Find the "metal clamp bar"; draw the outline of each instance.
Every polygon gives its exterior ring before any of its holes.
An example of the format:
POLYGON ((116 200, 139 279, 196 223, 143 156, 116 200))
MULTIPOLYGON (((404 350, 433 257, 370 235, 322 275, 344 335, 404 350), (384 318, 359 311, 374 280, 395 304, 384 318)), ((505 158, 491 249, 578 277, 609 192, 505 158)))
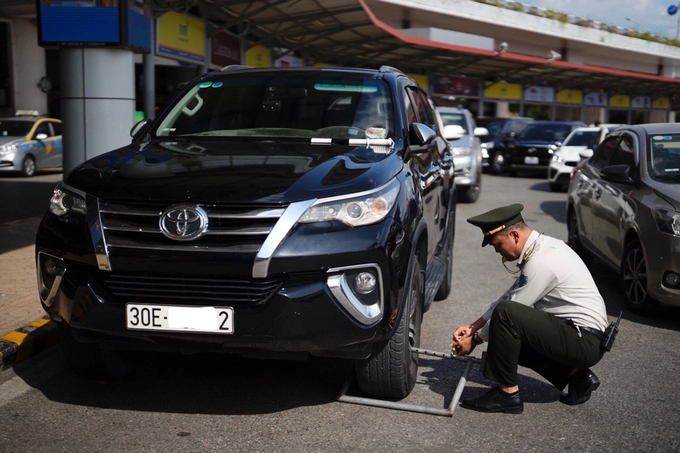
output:
POLYGON ((468 376, 472 368, 476 364, 481 364, 483 359, 467 356, 460 356, 450 353, 444 353, 418 348, 412 348, 412 352, 420 354, 456 360, 466 362, 466 366, 456 388, 450 404, 447 408, 436 408, 406 403, 390 401, 364 397, 352 396, 346 394, 353 379, 352 375, 344 382, 336 398, 336 401, 392 409, 452 417, 454 411, 459 401, 467 381, 468 376))

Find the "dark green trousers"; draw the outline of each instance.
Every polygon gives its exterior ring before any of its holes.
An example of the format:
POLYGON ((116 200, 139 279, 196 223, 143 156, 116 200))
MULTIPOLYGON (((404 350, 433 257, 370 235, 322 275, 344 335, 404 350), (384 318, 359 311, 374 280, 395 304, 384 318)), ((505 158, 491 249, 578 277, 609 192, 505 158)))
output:
POLYGON ((587 368, 593 366, 602 358, 603 352, 600 348, 600 340, 593 334, 582 331, 580 337, 578 331, 564 319, 532 307, 509 301, 503 301, 497 305, 492 315, 489 333, 489 341, 483 375, 507 387, 518 385, 517 370, 519 365, 532 369, 542 376, 561 391, 567 386, 569 375, 574 368, 587 368))

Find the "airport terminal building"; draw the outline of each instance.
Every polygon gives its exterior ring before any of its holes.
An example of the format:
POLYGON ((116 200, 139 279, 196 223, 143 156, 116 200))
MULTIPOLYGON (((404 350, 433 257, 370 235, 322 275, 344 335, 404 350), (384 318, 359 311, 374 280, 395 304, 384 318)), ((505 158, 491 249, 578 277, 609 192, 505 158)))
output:
MULTIPOLYGON (((290 0, 5 0, 0 5, 0 116, 12 116, 17 109, 31 109, 72 123, 72 132, 88 128, 106 136, 103 145, 108 150, 127 143, 127 132, 138 120, 161 109, 182 84, 203 73, 237 63, 257 67, 282 66, 342 66, 375 68, 389 64, 412 76, 440 105, 463 105, 479 116, 530 116, 535 118, 620 123, 674 122, 680 106, 680 42, 510 1, 464 0, 320 0, 313 2, 290 0)), ((98 154, 100 150, 86 150, 84 158, 98 154)))

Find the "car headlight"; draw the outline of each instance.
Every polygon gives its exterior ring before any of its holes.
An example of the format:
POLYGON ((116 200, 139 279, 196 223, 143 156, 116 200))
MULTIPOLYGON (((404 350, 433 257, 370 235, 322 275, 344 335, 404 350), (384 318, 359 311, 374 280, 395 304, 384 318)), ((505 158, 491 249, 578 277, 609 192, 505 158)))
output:
POLYGON ((70 212, 75 212, 83 214, 86 214, 87 210, 84 194, 78 194, 74 191, 66 189, 63 185, 59 185, 54 191, 50 203, 49 210, 53 215, 61 216, 70 212))
POLYGON ((672 234, 676 236, 680 236, 680 213, 663 208, 656 208, 651 210, 660 231, 668 234, 672 234))
POLYGON ((10 154, 11 153, 16 152, 17 148, 17 144, 10 144, 12 145, 8 145, 0 146, 0 155, 10 154))
POLYGON ((376 190, 345 196, 317 200, 299 219, 299 223, 312 223, 339 220, 346 224, 354 227, 368 225, 379 222, 387 216, 395 203, 399 192, 399 183, 395 181, 376 190))
POLYGON ((467 156, 472 154, 472 147, 452 147, 451 150, 453 155, 456 156, 467 156))
POLYGON ((564 162, 564 158, 558 155, 553 155, 552 160, 552 162, 556 163, 560 163, 560 164, 564 162))

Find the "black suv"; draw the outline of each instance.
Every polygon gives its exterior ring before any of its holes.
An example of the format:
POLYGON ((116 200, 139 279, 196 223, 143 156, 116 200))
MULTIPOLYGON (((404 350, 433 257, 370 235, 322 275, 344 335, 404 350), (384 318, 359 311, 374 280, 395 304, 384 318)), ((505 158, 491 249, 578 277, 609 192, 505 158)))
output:
POLYGON ((579 127, 586 127, 585 123, 578 121, 534 121, 525 127, 521 133, 515 137, 510 137, 505 141, 507 153, 507 167, 513 177, 519 171, 529 172, 540 172, 546 175, 554 153, 573 130, 579 127))
POLYGON ((357 383, 366 394, 399 399, 409 394, 415 382, 421 319, 434 299, 445 299, 450 293, 456 198, 451 150, 438 129, 431 101, 412 79, 395 69, 260 69, 229 67, 201 77, 188 84, 153 121, 144 121, 132 128, 132 144, 91 159, 71 171, 56 189, 37 234, 36 248, 40 297, 45 310, 61 327, 63 350, 72 367, 91 378, 115 374, 128 358, 121 350, 179 351, 184 352, 223 351, 254 357, 305 358, 310 355, 356 359, 357 383))
POLYGON ((506 140, 511 139, 521 133, 527 125, 534 121, 532 118, 524 117, 503 118, 491 117, 480 117, 475 121, 479 127, 484 127, 488 130, 488 135, 479 137, 482 141, 482 170, 497 174, 504 172, 506 168, 507 159, 506 140))

